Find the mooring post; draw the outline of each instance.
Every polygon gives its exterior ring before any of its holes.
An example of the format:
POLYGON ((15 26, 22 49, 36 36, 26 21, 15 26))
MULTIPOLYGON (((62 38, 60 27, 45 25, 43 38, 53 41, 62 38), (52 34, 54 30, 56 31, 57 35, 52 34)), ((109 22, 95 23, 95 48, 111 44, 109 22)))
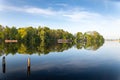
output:
POLYGON ((30 73, 30 58, 28 58, 27 61, 27 74, 29 77, 30 73))
POLYGON ((2 59, 2 68, 4 74, 6 71, 6 66, 5 55, 2 59))

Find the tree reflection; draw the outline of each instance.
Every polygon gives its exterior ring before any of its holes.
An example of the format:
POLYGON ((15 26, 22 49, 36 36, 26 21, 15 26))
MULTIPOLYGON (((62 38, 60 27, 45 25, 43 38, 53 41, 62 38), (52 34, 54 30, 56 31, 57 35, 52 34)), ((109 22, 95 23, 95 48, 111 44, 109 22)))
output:
POLYGON ((104 43, 99 43, 95 42, 97 43, 85 43, 84 48, 85 49, 90 50, 94 50, 94 51, 99 49, 103 44, 104 43))
POLYGON ((82 49, 84 45, 84 43, 77 43, 76 46, 77 49, 82 49))
POLYGON ((42 42, 39 44, 32 44, 28 43, 30 44, 24 43, 4 43, 0 44, 0 56, 4 55, 1 53, 5 52, 3 53, 7 55, 9 54, 10 54, 10 53, 14 55, 15 54, 17 53, 22 54, 29 54, 29 55, 33 54, 37 54, 39 55, 44 54, 44 55, 49 53, 52 52, 63 52, 64 50, 68 50, 70 48, 75 45, 75 46, 77 49, 81 49, 83 48, 89 50, 96 50, 100 48, 103 44, 105 42, 97 43, 98 42, 94 43, 86 42, 72 43, 59 43, 59 44, 55 42, 47 43, 42 42))

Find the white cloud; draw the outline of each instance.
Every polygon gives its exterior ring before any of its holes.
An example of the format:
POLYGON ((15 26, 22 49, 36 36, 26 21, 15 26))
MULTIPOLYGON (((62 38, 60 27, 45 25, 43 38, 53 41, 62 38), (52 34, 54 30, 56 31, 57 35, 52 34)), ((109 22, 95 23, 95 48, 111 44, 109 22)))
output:
POLYGON ((101 15, 97 13, 93 13, 86 11, 79 11, 75 12, 69 12, 72 14, 66 14, 62 16, 68 17, 69 20, 72 21, 80 22, 80 20, 87 20, 103 17, 101 15))
MULTIPOLYGON (((93 13, 86 11, 82 8, 77 8, 77 7, 69 9, 70 10, 53 10, 49 8, 46 9, 34 7, 23 7, 9 6, 2 6, 1 5, 0 10, 9 11, 15 11, 28 13, 33 14, 37 14, 42 15, 40 14, 45 15, 47 15, 60 16, 68 19, 72 21, 77 21, 87 19, 85 20, 92 18, 100 17, 102 16, 97 13, 93 13)), ((66 5, 64 4, 58 4, 61 5, 66 5)))
MULTIPOLYGON (((77 7, 71 8, 65 11, 64 9, 56 10, 52 10, 51 8, 47 8, 43 9, 45 8, 31 7, 26 6, 28 7, 25 6, 23 7, 9 6, 1 5, 0 8, 0 10, 9 11, 15 11, 28 13, 33 14, 38 14, 42 15, 40 14, 45 15, 50 15, 57 16, 55 15, 59 16, 58 15, 62 16, 66 16, 70 13, 76 12, 75 13, 76 16, 77 11, 84 10, 84 8, 79 8, 77 7)), ((57 4, 55 5, 60 5, 65 6, 66 5, 67 7, 67 4, 64 4, 60 3, 62 4, 57 4)), ((86 14, 88 13, 84 12, 83 11, 83 15, 85 13, 86 14)))
POLYGON ((45 9, 37 8, 27 8, 24 10, 28 13, 32 13, 35 14, 33 13, 37 14, 50 15, 54 15, 55 13, 55 12, 49 9, 45 9))
POLYGON ((58 3, 54 5, 65 7, 69 6, 67 5, 69 4, 62 3, 58 3))
POLYGON ((49 15, 53 15, 57 12, 54 12, 54 11, 50 9, 46 9, 33 7, 22 7, 8 6, 2 6, 0 9, 1 10, 13 11, 26 12, 24 13, 36 14, 49 15))

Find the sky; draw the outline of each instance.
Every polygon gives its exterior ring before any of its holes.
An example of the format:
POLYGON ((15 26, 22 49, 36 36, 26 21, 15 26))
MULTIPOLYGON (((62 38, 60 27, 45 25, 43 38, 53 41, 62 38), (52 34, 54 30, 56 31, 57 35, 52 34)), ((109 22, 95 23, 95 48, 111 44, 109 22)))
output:
POLYGON ((10 27, 15 26, 18 28, 23 27, 33 26, 34 27, 42 26, 46 26, 52 29, 63 29, 74 34, 78 32, 84 32, 82 33, 89 31, 96 31, 100 33, 104 38, 109 39, 111 38, 116 39, 120 38, 120 0, 0 0, 0 24, 4 26, 6 26, 6 25, 10 27))

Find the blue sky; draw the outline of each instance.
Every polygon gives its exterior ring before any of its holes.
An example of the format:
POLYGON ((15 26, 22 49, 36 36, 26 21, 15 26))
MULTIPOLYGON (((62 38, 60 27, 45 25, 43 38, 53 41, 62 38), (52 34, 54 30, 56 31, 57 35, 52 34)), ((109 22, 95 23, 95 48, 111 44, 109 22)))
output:
POLYGON ((79 32, 93 31, 97 31, 101 34, 106 38, 120 38, 120 31, 119 33, 120 27, 120 1, 118 0, 0 0, 0 24, 6 26, 4 25, 20 27, 31 26, 35 27, 42 26, 47 26, 53 29, 63 29, 70 32, 74 34, 75 33, 81 31, 79 32))

